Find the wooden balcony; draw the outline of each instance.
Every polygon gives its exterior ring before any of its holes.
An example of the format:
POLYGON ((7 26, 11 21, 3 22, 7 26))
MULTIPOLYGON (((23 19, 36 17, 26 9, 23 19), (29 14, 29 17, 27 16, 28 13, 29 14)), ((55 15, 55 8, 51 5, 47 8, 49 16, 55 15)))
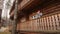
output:
POLYGON ((60 32, 60 13, 56 13, 54 14, 47 16, 49 15, 47 15, 37 19, 31 20, 24 22, 23 22, 16 26, 19 26, 17 27, 19 31, 20 30, 22 32, 45 32, 49 33, 47 32, 51 33, 60 32))

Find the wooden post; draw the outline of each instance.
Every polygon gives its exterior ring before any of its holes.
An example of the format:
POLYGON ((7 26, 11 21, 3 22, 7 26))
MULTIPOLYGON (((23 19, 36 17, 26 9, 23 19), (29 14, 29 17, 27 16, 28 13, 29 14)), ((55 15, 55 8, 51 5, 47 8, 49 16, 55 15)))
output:
POLYGON ((18 0, 15 0, 15 5, 14 16, 14 20, 13 27, 12 34, 17 34, 17 30, 16 32, 17 28, 17 17, 18 5, 18 0))

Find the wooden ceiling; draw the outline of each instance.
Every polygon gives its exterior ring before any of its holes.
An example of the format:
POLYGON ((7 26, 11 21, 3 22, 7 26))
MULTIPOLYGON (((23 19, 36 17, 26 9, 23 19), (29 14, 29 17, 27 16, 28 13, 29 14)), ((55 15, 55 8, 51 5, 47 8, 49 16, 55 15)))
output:
POLYGON ((37 0, 32 2, 31 3, 23 8, 23 9, 18 12, 18 15, 19 17, 26 16, 32 13, 36 10, 42 8, 40 7, 42 3, 46 1, 47 0, 37 0))
MULTIPOLYGON (((45 0, 35 0, 37 1, 34 0, 34 1, 30 3, 30 4, 26 6, 21 10, 20 10, 18 15, 19 17, 23 15, 26 16, 28 14, 29 15, 32 11, 34 9, 45 0)), ((14 7, 13 6, 13 8, 14 8, 14 7)))
POLYGON ((60 0, 51 0, 49 1, 45 1, 41 6, 42 10, 41 8, 43 14, 46 15, 44 14, 48 14, 54 12, 56 11, 52 11, 58 8, 59 6, 57 5, 60 5, 60 0))
POLYGON ((43 0, 37 0, 32 2, 21 10, 20 10, 18 15, 21 16, 19 15, 24 15, 25 16, 29 15, 35 11, 33 10, 36 10, 40 8, 40 4, 45 1, 43 0))
MULTIPOLYGON (((49 9, 49 7, 51 8, 53 6, 59 3, 60 3, 60 0, 37 0, 33 2, 31 4, 22 9, 22 12, 28 14, 35 12, 35 11, 40 10, 44 8, 45 10, 49 9), (48 6, 50 6, 48 7, 48 6)), ((46 13, 50 13, 48 11, 42 11, 45 15, 46 13)), ((51 11, 50 11, 51 12, 51 11)))
POLYGON ((34 1, 27 6, 22 9, 23 13, 30 14, 32 11, 33 13, 34 8, 36 10, 38 7, 44 0, 38 0, 34 1))
MULTIPOLYGON (((48 6, 50 5, 48 4, 53 4, 59 1, 60 0, 56 1, 58 0, 37 0, 32 2, 21 10, 19 10, 18 17, 21 17, 26 16, 36 11, 44 8, 48 6)), ((43 13, 47 13, 47 11, 42 11, 43 13)))

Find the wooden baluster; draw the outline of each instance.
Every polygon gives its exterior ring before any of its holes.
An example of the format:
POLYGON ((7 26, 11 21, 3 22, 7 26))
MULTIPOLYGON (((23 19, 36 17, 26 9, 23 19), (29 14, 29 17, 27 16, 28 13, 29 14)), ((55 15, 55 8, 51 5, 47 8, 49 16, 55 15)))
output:
POLYGON ((40 19, 39 17, 39 22, 38 27, 40 31, 40 19))
POLYGON ((31 20, 31 26, 32 24, 31 28, 33 31, 33 20, 31 20))
POLYGON ((29 23, 28 21, 27 26, 28 32, 30 29, 30 21, 29 23))
POLYGON ((38 21, 37 23, 38 19, 34 20, 36 21, 36 30, 38 30, 38 21))
POLYGON ((53 26, 53 15, 51 16, 51 20, 52 28, 51 26, 52 30, 54 29, 53 26))
POLYGON ((25 28, 26 31, 26 21, 24 26, 25 28))
POLYGON ((50 29, 50 17, 49 19, 50 15, 48 18, 49 24, 49 31, 50 29))
POLYGON ((34 29, 32 27, 31 21, 29 21, 30 26, 30 30, 34 29))
POLYGON ((26 21, 25 25, 26 31, 27 29, 27 23, 26 21))
POLYGON ((47 28, 49 31, 49 21, 47 16, 47 28))
POLYGON ((31 25, 31 21, 29 21, 30 26, 30 30, 32 30, 31 25))
POLYGON ((23 30, 21 29, 22 27, 21 22, 20 24, 20 30, 23 30))
POLYGON ((38 23, 39 23, 37 18, 36 21, 36 30, 38 30, 38 23))
POLYGON ((25 25, 24 26, 24 30, 26 30, 26 23, 24 23, 25 25))
POLYGON ((45 31, 45 22, 43 17, 43 22, 44 24, 43 25, 45 31))
POLYGON ((31 31, 33 29, 32 26, 33 28, 32 24, 32 20, 28 20, 30 21, 28 25, 27 26, 31 23, 31 31))
POLYGON ((25 24, 21 23, 21 28, 23 31, 24 27, 23 29, 24 26, 23 25, 25 24))
POLYGON ((49 31, 51 28, 51 26, 50 23, 51 25, 50 20, 50 15, 49 17, 49 31))
POLYGON ((44 16, 44 25, 45 23, 44 27, 45 25, 45 31, 46 29, 46 18, 44 16))
POLYGON ((37 22, 37 28, 39 31, 39 21, 40 19, 38 17, 37 22))
POLYGON ((43 17, 42 19, 42 23, 41 21, 42 27, 42 31, 43 29, 43 17))
POLYGON ((24 22, 22 25, 22 30, 26 30, 24 28, 24 22))
POLYGON ((43 29, 43 19, 41 22, 42 26, 42 31, 43 29))
POLYGON ((53 29, 56 30, 55 23, 55 18, 54 17, 56 16, 52 15, 52 17, 53 29))
POLYGON ((23 23, 22 25, 24 31, 25 29, 25 25, 24 27, 25 24, 23 23))
POLYGON ((24 31, 26 28, 25 27, 25 23, 23 23, 23 27, 24 31))
POLYGON ((25 23, 25 27, 24 25, 26 31, 26 21, 25 23))
POLYGON ((36 20, 34 20, 34 28, 35 26, 34 30, 36 30, 36 25, 37 27, 36 23, 36 20))
POLYGON ((33 27, 32 20, 30 21, 31 25, 31 30, 33 30, 33 27))
POLYGON ((49 17, 48 15, 48 30, 50 30, 50 26, 49 17))
POLYGON ((46 31, 48 29, 47 22, 47 16, 46 19, 46 31))
POLYGON ((22 24, 22 30, 24 30, 24 24, 22 24))
POLYGON ((34 23, 35 23, 33 19, 33 30, 35 30, 35 28, 34 23))
POLYGON ((42 31, 43 29, 43 17, 42 19, 42 31))
POLYGON ((24 23, 26 23, 26 30, 28 30, 27 27, 28 27, 27 24, 30 22, 28 21, 26 22, 24 23))
POLYGON ((44 20, 44 16, 43 19, 43 31, 45 29, 44 26, 45 25, 44 20))
POLYGON ((36 30, 36 20, 34 20, 34 30, 36 30))
POLYGON ((29 22, 30 21, 26 22, 26 24, 27 22, 26 27, 28 31, 28 26, 29 22))
POLYGON ((52 25, 51 16, 49 18, 50 24, 50 28, 52 31, 52 25))
POLYGON ((26 22, 24 23, 26 23, 26 30, 28 30, 27 27, 28 27, 27 24, 30 22, 28 21, 26 22))
POLYGON ((33 26, 35 31, 37 29, 35 27, 37 26, 35 25, 36 23, 34 19, 33 26))
POLYGON ((37 19, 37 28, 39 31, 39 19, 37 19))
POLYGON ((24 31, 25 29, 24 23, 23 22, 22 27, 24 31))
POLYGON ((47 31, 48 29, 48 17, 46 17, 46 21, 47 19, 46 23, 47 31))
POLYGON ((48 17, 48 30, 50 30, 49 24, 50 26, 49 19, 49 15, 48 17))
POLYGON ((47 20, 45 16, 45 18, 46 24, 45 22, 46 26, 46 31, 47 29, 47 20))
POLYGON ((28 25, 29 29, 30 32, 31 28, 31 26, 30 28, 31 24, 29 22, 29 27, 28 25))
POLYGON ((27 30, 29 30, 29 27, 28 29, 29 25, 29 20, 27 23, 27 30))
POLYGON ((27 31, 27 25, 26 27, 27 23, 25 23, 25 27, 27 31))
POLYGON ((46 16, 46 27, 48 31, 48 29, 47 18, 46 16))
POLYGON ((34 31, 35 29, 35 19, 33 23, 34 31))
POLYGON ((41 30, 41 17, 39 20, 39 30, 41 30))
POLYGON ((56 29, 59 28, 59 23, 58 18, 56 13, 55 17, 56 23, 56 27, 57 25, 56 29))
POLYGON ((58 29, 60 30, 60 14, 58 14, 58 15, 59 27, 58 29))
POLYGON ((23 31, 24 27, 23 29, 24 25, 23 27, 24 24, 22 24, 21 28, 23 31))
POLYGON ((34 24, 32 20, 32 27, 34 31, 34 24))
POLYGON ((40 29, 38 27, 38 18, 36 21, 36 30, 40 29))
POLYGON ((32 26, 33 27, 32 25, 32 21, 29 21, 29 22, 31 25, 31 30, 33 30, 32 26))
POLYGON ((31 30, 33 30, 32 23, 32 21, 28 22, 31 24, 31 30))
POLYGON ((28 23, 29 24, 31 22, 27 22, 27 30, 29 30, 28 26, 29 27, 28 23))
POLYGON ((31 20, 32 28, 31 26, 32 30, 34 30, 33 24, 33 20, 31 20))
POLYGON ((41 24, 40 23, 41 26, 41 31, 42 29, 42 17, 40 22, 41 24))
POLYGON ((44 26, 43 19, 42 17, 42 30, 44 30, 44 26))

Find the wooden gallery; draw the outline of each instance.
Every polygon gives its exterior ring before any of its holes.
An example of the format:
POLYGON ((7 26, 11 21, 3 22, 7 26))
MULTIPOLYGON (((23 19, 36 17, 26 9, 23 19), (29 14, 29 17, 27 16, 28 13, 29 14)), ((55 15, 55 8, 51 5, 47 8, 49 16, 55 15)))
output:
MULTIPOLYGON (((36 32, 39 32, 38 34, 41 32, 59 32, 60 29, 60 0, 18 0, 19 2, 18 2, 18 14, 17 14, 17 31, 24 32, 25 34, 37 34, 36 32), (35 32, 35 33, 34 32, 35 32)), ((15 8, 15 3, 13 5, 10 12, 10 18, 11 20, 14 20, 13 17, 14 16, 14 8, 15 8)))

